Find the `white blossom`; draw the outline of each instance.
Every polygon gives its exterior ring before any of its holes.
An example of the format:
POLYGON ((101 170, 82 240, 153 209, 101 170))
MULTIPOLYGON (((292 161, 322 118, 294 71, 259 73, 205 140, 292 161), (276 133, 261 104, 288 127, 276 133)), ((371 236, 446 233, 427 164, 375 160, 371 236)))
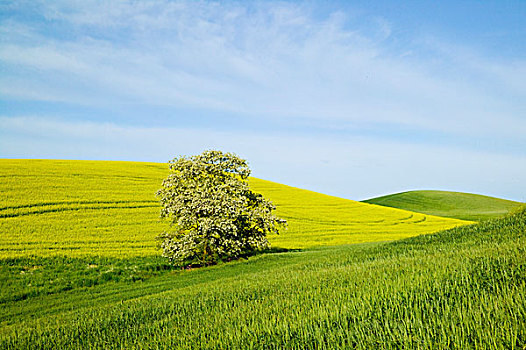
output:
POLYGON ((276 207, 261 195, 250 190, 247 180, 251 172, 246 161, 231 153, 211 150, 196 156, 176 158, 169 162, 170 174, 163 182, 162 187, 157 193, 162 206, 161 217, 170 221, 172 229, 159 235, 163 255, 172 260, 175 265, 196 264, 203 265, 217 262, 218 260, 238 258, 240 255, 269 248, 269 243, 266 237, 268 233, 278 233, 279 229, 286 225, 286 221, 275 216, 272 212, 276 207))

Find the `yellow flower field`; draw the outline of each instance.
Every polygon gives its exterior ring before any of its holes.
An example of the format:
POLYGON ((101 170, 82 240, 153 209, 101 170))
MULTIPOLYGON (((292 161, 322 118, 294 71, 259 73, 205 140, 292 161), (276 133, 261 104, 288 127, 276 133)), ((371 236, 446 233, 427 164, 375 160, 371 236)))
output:
MULTIPOLYGON (((159 219, 160 207, 154 194, 168 173, 167 164, 153 163, 102 161, 39 160, 22 160, 0 159, 0 257, 45 256, 51 255, 128 257, 160 254, 156 247, 155 237, 166 227, 159 219)), ((253 189, 271 199, 278 208, 277 214, 289 221, 288 229, 278 236, 268 237, 273 247, 288 248, 301 248, 391 240, 432 232, 469 223, 461 220, 449 219, 357 202, 253 178, 249 181, 253 189)))

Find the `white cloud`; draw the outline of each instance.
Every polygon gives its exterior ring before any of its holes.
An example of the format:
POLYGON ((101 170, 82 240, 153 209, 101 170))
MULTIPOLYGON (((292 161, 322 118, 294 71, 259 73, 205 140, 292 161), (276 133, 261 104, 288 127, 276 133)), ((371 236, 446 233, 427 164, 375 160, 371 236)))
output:
MULTIPOLYGON (((371 19, 374 30, 369 34, 353 29, 354 22, 341 13, 318 19, 310 7, 286 3, 259 3, 251 5, 185 1, 127 2, 58 1, 39 3, 39 12, 61 32, 52 34, 46 24, 32 23, 32 30, 21 24, 4 31, 4 40, 0 47, 0 59, 7 72, 1 94, 18 98, 65 101, 90 105, 106 106, 118 102, 197 108, 253 118, 286 118, 292 123, 305 119, 320 127, 349 123, 390 123, 463 135, 492 134, 502 137, 519 137, 526 132, 526 121, 523 116, 524 102, 517 98, 513 105, 498 95, 501 90, 524 97, 524 82, 519 79, 526 67, 522 62, 511 65, 489 62, 481 58, 468 56, 443 49, 434 60, 419 61, 415 55, 404 56, 386 48, 394 26, 381 18, 371 19), (439 68, 450 63, 465 70, 456 69, 453 74, 442 74, 439 68), (495 81, 500 91, 480 87, 479 81, 495 81)), ((404 52, 416 47, 403 47, 404 52)))
POLYGON ((5 100, 54 101, 108 111, 103 117, 125 104, 129 110, 136 106, 144 110, 158 106, 187 111, 197 118, 204 113, 209 121, 216 116, 274 122, 279 119, 285 129, 309 129, 309 134, 270 134, 258 130, 214 131, 215 123, 197 128, 181 128, 177 113, 163 128, 128 126, 122 125, 148 125, 148 120, 109 120, 105 123, 74 120, 63 114, 53 119, 43 115, 16 118, 5 113, 0 119, 0 157, 24 157, 166 161, 178 154, 196 154, 209 147, 234 151, 251 161, 256 176, 280 182, 355 199, 411 188, 431 188, 478 192, 526 200, 523 176, 526 171, 525 149, 515 150, 513 155, 449 147, 389 141, 389 128, 433 135, 446 135, 445 139, 470 138, 472 144, 483 140, 510 145, 524 145, 526 100, 526 63, 522 61, 507 62, 488 58, 459 44, 441 42, 433 38, 421 41, 403 40, 405 46, 397 46, 397 25, 377 16, 360 21, 339 11, 321 18, 310 5, 273 2, 146 1, 134 2, 80 1, 12 2, 10 11, 32 12, 32 16, 7 17, 0 26, 0 67, 2 74, 0 93, 5 100), (385 137, 371 138, 317 133, 315 129, 360 131, 379 125, 385 137), (46 21, 28 21, 41 15, 46 21))

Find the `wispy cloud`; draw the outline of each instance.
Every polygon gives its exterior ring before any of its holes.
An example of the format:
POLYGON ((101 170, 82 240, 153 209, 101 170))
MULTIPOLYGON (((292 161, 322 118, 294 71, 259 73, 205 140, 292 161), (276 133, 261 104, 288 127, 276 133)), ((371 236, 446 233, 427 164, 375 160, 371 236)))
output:
MULTIPOLYGON (((181 1, 127 2, 58 1, 52 3, 42 2, 37 5, 38 15, 45 20, 26 23, 16 16, 6 21, 0 53, 0 61, 6 72, 1 94, 18 98, 63 101, 105 106, 116 102, 188 107, 236 114, 241 118, 289 119, 292 123, 307 120, 318 127, 366 123, 388 123, 461 134, 494 133, 515 137, 526 133, 526 122, 523 117, 525 87, 521 77, 526 69, 524 62, 488 62, 478 56, 427 42, 427 48, 434 55, 433 59, 421 59, 415 55, 403 55, 410 49, 421 49, 422 42, 399 47, 390 43, 391 25, 383 18, 370 18, 370 31, 361 30, 361 23, 338 12, 319 19, 311 6, 286 3, 258 3, 254 4, 181 1), (513 104, 501 96, 502 90, 515 97, 513 104), (504 126, 513 122, 514 128, 504 126)), ((22 3, 22 11, 28 7, 22 3)))
POLYGON ((465 43, 443 41, 430 33, 402 35, 397 23, 377 15, 350 15, 348 11, 318 11, 321 3, 174 1, 5 1, 0 4, 0 102, 50 105, 45 111, 10 108, 0 119, 0 156, 166 161, 178 153, 193 154, 211 147, 234 151, 251 160, 257 176, 323 192, 357 198, 412 188, 437 188, 487 193, 525 200, 526 190, 522 180, 526 162, 526 60, 487 56, 465 43), (152 123, 158 110, 163 110, 162 123, 152 123), (274 125, 272 136, 261 126, 274 125), (226 120, 238 129, 224 127, 226 120))

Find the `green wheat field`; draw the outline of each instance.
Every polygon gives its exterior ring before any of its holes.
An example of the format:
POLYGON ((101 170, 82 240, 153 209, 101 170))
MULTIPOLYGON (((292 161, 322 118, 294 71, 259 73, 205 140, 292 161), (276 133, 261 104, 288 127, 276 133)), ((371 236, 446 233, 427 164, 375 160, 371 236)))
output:
POLYGON ((154 163, 1 159, 0 164, 0 304, 0 349, 430 349, 526 349, 526 210, 518 203, 486 197, 473 199, 469 194, 437 193, 448 199, 413 194, 419 198, 397 198, 391 201, 356 202, 253 178, 251 187, 273 201, 279 215, 289 221, 288 231, 270 238, 273 251, 237 261, 199 269, 175 269, 161 257, 154 238, 166 227, 159 219, 160 208, 154 194, 169 171, 166 164, 154 163))
POLYGON ((522 204, 518 202, 469 193, 465 193, 442 191, 428 191, 411 191, 384 196, 363 201, 365 203, 375 204, 390 207, 403 209, 437 216, 477 221, 501 217, 522 204))

